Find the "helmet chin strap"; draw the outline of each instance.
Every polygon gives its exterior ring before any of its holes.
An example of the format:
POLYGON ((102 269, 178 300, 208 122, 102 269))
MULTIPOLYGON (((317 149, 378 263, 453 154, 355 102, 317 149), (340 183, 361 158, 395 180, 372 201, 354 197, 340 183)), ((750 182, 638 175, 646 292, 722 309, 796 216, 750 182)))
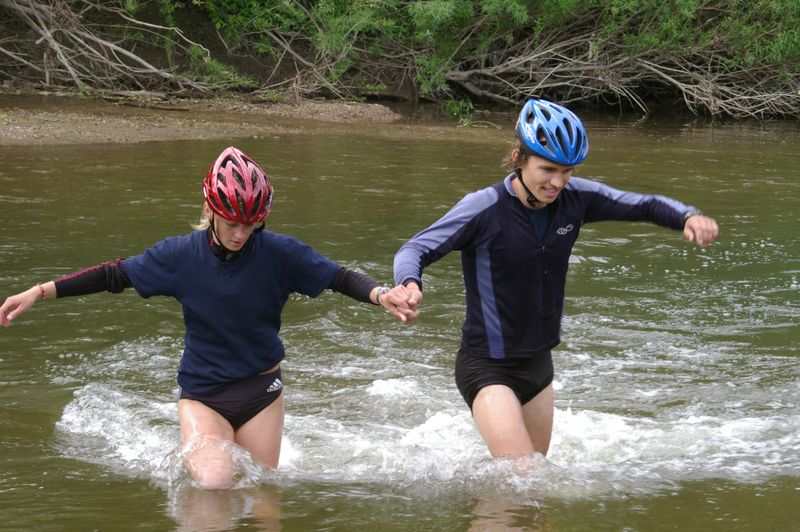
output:
POLYGON ((210 227, 213 238, 211 243, 212 249, 216 248, 215 253, 226 262, 230 262, 236 258, 240 252, 231 250, 227 248, 222 244, 222 241, 216 231, 215 216, 212 212, 210 223, 210 227))
POLYGON ((222 241, 216 231, 216 217, 212 212, 210 222, 210 226, 212 234, 215 240, 215 244, 224 250, 230 252, 222 243, 222 241))
MULTIPOLYGON (((227 262, 231 262, 236 259, 237 259, 244 249, 244 245, 240 251, 234 251, 229 249, 222 244, 222 241, 216 231, 215 216, 212 212, 210 222, 210 229, 212 234, 212 238, 209 244, 216 255, 224 261, 227 262)), ((253 233, 263 231, 265 227, 265 223, 262 221, 259 226, 254 229, 253 233)), ((250 237, 252 238, 252 233, 250 237)))
POLYGON ((534 195, 531 190, 527 187, 522 178, 521 171, 517 170, 515 173, 518 180, 526 192, 527 196, 526 200, 529 205, 533 208, 538 208, 545 207, 546 203, 539 201, 534 195))

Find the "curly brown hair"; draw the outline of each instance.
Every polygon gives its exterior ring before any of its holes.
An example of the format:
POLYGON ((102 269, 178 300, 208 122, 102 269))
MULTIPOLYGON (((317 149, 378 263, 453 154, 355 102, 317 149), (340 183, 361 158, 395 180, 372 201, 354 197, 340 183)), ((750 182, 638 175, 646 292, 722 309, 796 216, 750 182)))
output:
POLYGON ((517 170, 521 168, 527 160, 529 156, 522 148, 521 142, 519 139, 515 139, 513 143, 510 151, 504 158, 502 162, 503 167, 509 170, 517 170))

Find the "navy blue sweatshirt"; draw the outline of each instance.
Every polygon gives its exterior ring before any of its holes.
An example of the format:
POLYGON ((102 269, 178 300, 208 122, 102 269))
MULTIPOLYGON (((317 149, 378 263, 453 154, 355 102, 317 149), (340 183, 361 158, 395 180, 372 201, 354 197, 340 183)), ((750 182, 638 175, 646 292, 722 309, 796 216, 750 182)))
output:
POLYGON ((204 231, 196 231, 188 235, 167 238, 141 254, 124 260, 123 266, 135 290, 144 298, 159 295, 175 297, 182 304, 186 330, 184 351, 178 374, 178 384, 190 393, 204 395, 213 394, 233 381, 250 377, 272 367, 284 358, 284 346, 279 336, 282 310, 292 292, 314 297, 330 286, 341 267, 302 242, 290 236, 264 231, 252 235, 240 257, 232 262, 222 262, 215 257, 204 231))

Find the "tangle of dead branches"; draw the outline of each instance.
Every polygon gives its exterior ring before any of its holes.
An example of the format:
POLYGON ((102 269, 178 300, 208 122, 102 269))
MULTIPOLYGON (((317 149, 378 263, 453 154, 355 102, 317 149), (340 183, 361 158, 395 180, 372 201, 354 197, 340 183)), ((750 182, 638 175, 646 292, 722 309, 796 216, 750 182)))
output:
MULTIPOLYGON (((302 13, 303 25, 282 24, 275 18, 268 24, 256 20, 260 11, 274 9, 270 3, 250 2, 253 24, 239 34, 230 34, 242 24, 225 27, 224 22, 214 31, 206 7, 214 1, 180 5, 205 19, 211 29, 203 38, 223 43, 228 57, 245 58, 261 66, 251 87, 256 97, 300 99, 317 96, 348 98, 368 95, 399 96, 399 86, 412 97, 493 101, 515 105, 534 94, 567 103, 585 101, 627 106, 647 113, 654 102, 666 102, 713 116, 747 117, 800 116, 800 71, 795 54, 787 54, 784 59, 740 61, 741 47, 736 51, 720 40, 702 44, 703 48, 664 46, 660 49, 639 47, 629 39, 642 20, 632 16, 624 38, 621 33, 600 37, 602 8, 594 7, 538 34, 523 26, 514 26, 512 34, 486 32, 493 26, 480 14, 458 30, 447 46, 437 48, 436 39, 419 41, 403 12, 395 16, 395 35, 376 37, 376 30, 360 32, 354 21, 373 5, 364 3, 341 3, 338 19, 316 9, 316 3, 286 0, 279 4, 302 13), (338 47, 320 45, 320 36, 339 35, 338 47), (237 44, 229 48, 226 38, 237 44)), ((48 87, 72 86, 85 90, 192 92, 214 93, 217 89, 242 88, 240 80, 226 81, 225 75, 197 75, 196 64, 214 64, 209 45, 191 41, 178 26, 156 24, 132 16, 125 0, 0 0, 0 81, 29 81, 48 87)), ((699 25, 686 31, 693 36, 714 26, 725 11, 725 2, 703 4, 695 14, 699 25)), ((398 0, 385 0, 373 9, 391 4, 400 9, 415 3, 398 0)), ((443 2, 415 4, 434 7, 443 2)))
POLYGON ((763 118, 773 116, 798 116, 800 112, 800 77, 777 71, 771 65, 755 65, 749 68, 732 68, 722 61, 713 57, 649 56, 645 55, 631 56, 610 51, 603 53, 592 51, 591 36, 586 35, 531 49, 511 51, 498 61, 484 61, 482 66, 465 66, 464 62, 446 73, 446 79, 474 97, 509 103, 517 102, 531 94, 554 94, 562 101, 599 100, 610 102, 625 102, 645 112, 649 110, 642 90, 658 87, 660 92, 679 94, 688 110, 720 116, 763 118))
POLYGON ((652 51, 634 51, 614 41, 605 41, 599 46, 595 28, 583 21, 577 21, 576 25, 537 41, 531 39, 460 62, 444 74, 447 80, 467 93, 479 98, 514 104, 531 95, 551 95, 566 103, 580 100, 603 101, 610 104, 623 102, 648 113, 647 98, 653 99, 652 93, 677 95, 692 112, 719 116, 764 118, 775 116, 800 116, 800 77, 797 64, 788 64, 779 69, 775 65, 755 64, 749 67, 733 66, 724 52, 686 50, 683 54, 665 54, 652 51), (576 35, 575 27, 586 27, 585 31, 576 35))
POLYGON ((163 51, 170 48, 172 57, 183 56, 191 45, 202 51, 202 46, 187 39, 180 29, 153 24, 136 19, 114 2, 51 0, 0 0, 0 13, 4 27, 15 26, 16 32, 13 38, 0 39, 0 74, 7 79, 39 83, 45 87, 72 86, 87 90, 147 89, 169 87, 176 91, 196 90, 205 91, 209 86, 180 75, 174 65, 169 65, 169 56, 163 51), (145 50, 149 56, 159 56, 160 61, 168 66, 157 66, 145 57, 145 50))

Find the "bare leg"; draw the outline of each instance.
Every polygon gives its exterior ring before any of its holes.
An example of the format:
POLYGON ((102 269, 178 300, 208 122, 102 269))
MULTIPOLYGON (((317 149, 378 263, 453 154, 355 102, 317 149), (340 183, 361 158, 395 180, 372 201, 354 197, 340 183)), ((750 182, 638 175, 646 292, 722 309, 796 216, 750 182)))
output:
POLYGON ((212 445, 203 445, 207 441, 227 441, 232 442, 234 438, 234 432, 230 424, 219 414, 204 404, 197 401, 182 398, 178 403, 178 412, 184 448, 188 451, 185 460, 188 468, 196 482, 204 489, 225 489, 232 486, 234 472, 232 458, 228 452, 218 446, 212 445))
POLYGON ((235 443, 247 450, 253 458, 268 468, 276 469, 279 461, 284 420, 284 397, 282 393, 274 402, 238 429, 235 434, 235 443))
POLYGON ((479 391, 473 404, 473 418, 493 457, 512 457, 529 456, 536 452, 544 454, 548 452, 552 433, 553 419, 553 391, 551 384, 522 407, 513 391, 505 385, 489 385, 479 391))
POLYGON ((549 449, 552 435, 554 411, 554 395, 552 383, 521 407, 527 431, 536 452, 546 455, 549 449))
POLYGON ((525 424, 522 407, 514 392, 508 387, 504 385, 489 385, 479 391, 473 403, 472 412, 477 427, 494 458, 504 458, 526 456, 532 455, 535 450, 525 424))

